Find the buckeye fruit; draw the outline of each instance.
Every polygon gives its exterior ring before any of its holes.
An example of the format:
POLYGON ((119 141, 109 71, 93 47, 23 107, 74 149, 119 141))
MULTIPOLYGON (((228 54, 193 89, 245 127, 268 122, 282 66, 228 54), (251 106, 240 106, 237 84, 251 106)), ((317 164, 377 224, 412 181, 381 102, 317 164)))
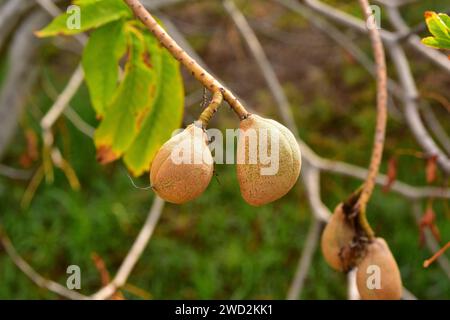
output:
POLYGON ((195 124, 191 124, 182 132, 174 136, 161 147, 153 160, 150 172, 150 176, 151 186, 158 196, 171 203, 180 204, 187 202, 196 198, 202 194, 209 184, 213 174, 213 159, 207 144, 208 140, 207 136, 204 130, 195 124))
POLYGON ((334 269, 338 271, 347 271, 351 266, 351 262, 347 261, 346 250, 350 250, 350 245, 355 236, 355 231, 346 216, 343 203, 340 203, 335 209, 331 217, 322 234, 321 241, 321 247, 323 255, 327 263, 334 269))
POLYGON ((299 176, 301 167, 301 154, 299 146, 294 136, 289 129, 274 120, 266 119, 254 114, 250 114, 246 119, 241 120, 237 149, 237 176, 242 196, 247 203, 254 206, 260 206, 269 203, 278 199, 285 195, 295 184, 299 176))
POLYGON ((402 295, 402 284, 400 272, 396 262, 385 240, 381 238, 376 238, 374 241, 368 244, 366 254, 358 266, 356 281, 361 298, 365 300, 399 300, 402 295))

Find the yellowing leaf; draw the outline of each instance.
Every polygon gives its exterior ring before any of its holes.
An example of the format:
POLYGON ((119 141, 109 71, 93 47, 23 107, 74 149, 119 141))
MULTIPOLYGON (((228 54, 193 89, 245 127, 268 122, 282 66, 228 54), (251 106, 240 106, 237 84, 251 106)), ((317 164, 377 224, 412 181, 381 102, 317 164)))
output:
POLYGON ((180 127, 183 115, 184 101, 184 94, 183 83, 179 68, 178 62, 164 49, 162 57, 162 66, 158 84, 160 85, 159 94, 152 111, 144 121, 142 129, 130 148, 126 152, 124 158, 125 163, 134 176, 138 176, 149 170, 152 161, 156 153, 163 143, 169 139, 174 131, 180 127))
POLYGON ((425 14, 425 18, 427 26, 429 30, 433 37, 427 37, 422 39, 422 43, 428 46, 440 49, 450 49, 450 17, 447 15, 442 13, 438 14, 428 10, 425 14))
POLYGON ((64 13, 57 17, 47 26, 43 29, 36 32, 36 35, 40 37, 47 37, 59 35, 72 35, 87 31, 88 30, 102 26, 110 22, 118 20, 124 17, 131 17, 132 13, 125 3, 121 0, 99 0, 95 1, 91 0, 83 0, 79 1, 74 1, 75 5, 78 5, 80 9, 79 13, 70 11, 64 13), (79 28, 74 28, 71 22, 79 18, 80 23, 79 28))
MULTIPOLYGON (((98 154, 98 160, 102 163, 107 163, 120 157, 133 141, 140 129, 142 121, 151 110, 154 101, 156 97, 155 92, 157 83, 156 72, 154 68, 147 62, 148 56, 143 36, 135 32, 129 32, 129 39, 130 43, 129 50, 129 57, 125 69, 125 75, 123 81, 119 86, 110 106, 105 109, 104 116, 94 136, 94 141, 97 148, 100 152, 98 154)), ((154 51, 153 56, 159 54, 154 51)))

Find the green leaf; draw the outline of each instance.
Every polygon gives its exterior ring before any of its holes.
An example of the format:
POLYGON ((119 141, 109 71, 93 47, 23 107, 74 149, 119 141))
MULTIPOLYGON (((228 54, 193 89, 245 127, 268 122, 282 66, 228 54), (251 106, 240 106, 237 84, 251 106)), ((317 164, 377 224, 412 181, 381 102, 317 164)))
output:
POLYGON ((158 96, 152 111, 144 121, 142 129, 133 144, 125 154, 124 159, 126 165, 133 175, 138 176, 149 170, 152 161, 161 145, 169 139, 174 131, 180 127, 183 115, 184 105, 184 90, 178 62, 165 50, 163 50, 162 59, 162 66, 158 84, 161 86, 158 96))
POLYGON ((75 12, 66 12, 55 18, 50 24, 40 31, 36 32, 36 35, 40 37, 46 37, 60 35, 72 35, 84 32, 88 30, 102 26, 110 22, 118 20, 124 17, 131 17, 132 13, 125 3, 121 0, 80 0, 73 2, 80 7, 79 17, 80 21, 80 28, 70 28, 72 22, 76 20, 79 15, 75 12))
POLYGON ((422 39, 422 43, 428 46, 440 49, 450 49, 450 17, 447 15, 442 13, 438 14, 428 10, 425 14, 426 23, 430 32, 434 37, 427 37, 422 39))
POLYGON ((432 37, 427 37, 422 39, 422 43, 428 46, 439 49, 439 43, 436 38, 432 37))
MULTIPOLYGON (((141 127, 142 122, 151 110, 156 97, 157 75, 154 65, 155 61, 150 61, 150 57, 144 37, 139 31, 133 30, 128 33, 130 43, 129 48, 129 57, 125 67, 125 73, 124 78, 118 88, 115 96, 110 106, 105 109, 104 117, 97 130, 94 137, 94 141, 98 151, 98 160, 102 163, 107 163, 120 157, 133 141, 137 135, 141 127)), ((153 58, 158 55, 158 51, 153 51, 151 57, 153 58)), ((155 47, 157 40, 153 40, 155 47)))
POLYGON ((122 19, 108 24, 95 30, 91 35, 83 53, 82 63, 85 75, 86 82, 89 89, 92 104, 98 116, 103 116, 105 108, 111 101, 118 82, 119 60, 124 54, 126 50, 126 42, 124 30, 124 23, 122 19))
POLYGON ((434 37, 427 37, 422 39, 422 43, 428 46, 439 49, 445 49, 450 50, 450 40, 447 41, 443 39, 439 39, 434 37))
POLYGON ((440 38, 445 39, 450 37, 449 33, 446 26, 442 20, 437 14, 433 12, 434 13, 429 13, 426 19, 426 21, 428 28, 432 35, 433 35, 437 38, 440 38))
POLYGON ((443 13, 439 13, 438 15, 439 17, 442 21, 446 27, 449 32, 450 32, 450 18, 447 14, 443 13))

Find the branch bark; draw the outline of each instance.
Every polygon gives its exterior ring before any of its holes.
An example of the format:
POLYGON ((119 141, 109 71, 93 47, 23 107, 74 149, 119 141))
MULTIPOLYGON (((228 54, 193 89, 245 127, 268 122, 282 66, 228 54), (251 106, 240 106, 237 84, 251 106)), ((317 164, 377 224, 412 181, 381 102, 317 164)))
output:
POLYGON ((225 101, 231 106, 240 119, 245 119, 249 114, 235 95, 206 70, 184 50, 176 43, 173 39, 157 22, 141 3, 137 0, 124 0, 126 4, 130 7, 137 17, 154 35, 160 42, 179 62, 185 66, 200 83, 207 89, 213 93, 217 91, 221 92, 225 101))

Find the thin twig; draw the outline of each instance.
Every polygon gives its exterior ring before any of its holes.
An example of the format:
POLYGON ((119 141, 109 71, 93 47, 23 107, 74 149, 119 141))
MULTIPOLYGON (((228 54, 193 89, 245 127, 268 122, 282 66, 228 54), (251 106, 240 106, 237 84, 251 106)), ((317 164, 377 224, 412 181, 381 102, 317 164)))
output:
MULTIPOLYGON (((377 115, 373 149, 367 177, 364 184, 361 194, 355 206, 357 208, 359 216, 359 222, 369 238, 373 237, 374 233, 369 224, 366 217, 366 206, 371 196, 376 183, 376 179, 378 174, 383 152, 387 119, 387 74, 385 56, 383 44, 378 27, 377 25, 368 27, 372 45, 376 67, 377 89, 377 115)), ((369 2, 366 0, 358 0, 363 11, 367 21, 373 18, 369 2)))
POLYGON ((45 115, 41 121, 41 126, 44 131, 50 130, 54 123, 60 116, 64 111, 67 106, 78 90, 82 83, 84 78, 83 68, 80 63, 77 67, 66 86, 47 113, 45 115))
MULTIPOLYGON (((395 192, 404 197, 410 199, 439 198, 450 199, 450 189, 446 188, 430 187, 432 186, 420 187, 413 186, 397 180, 391 185, 391 191, 395 192)), ((350 177, 362 180, 367 176, 367 169, 343 162, 330 160, 329 159, 319 158, 315 162, 321 170, 339 174, 350 177)), ((381 186, 385 185, 389 178, 384 174, 377 174, 376 183, 381 186)))
POLYGON ((160 217, 165 203, 162 199, 156 196, 150 210, 146 221, 131 248, 127 254, 113 280, 107 285, 91 296, 92 299, 100 300, 107 299, 111 296, 126 283, 129 276, 142 254, 153 234, 153 232, 160 217))
POLYGON ((403 48, 395 43, 389 46, 391 56, 394 62, 394 65, 397 70, 404 93, 403 103, 405 108, 404 112, 406 120, 417 141, 429 156, 433 155, 437 157, 437 161, 439 165, 446 173, 450 173, 450 160, 428 133, 420 117, 418 102, 418 92, 406 54, 403 48))
POLYGON ((290 286, 287 296, 287 300, 295 300, 299 299, 304 286, 304 283, 311 265, 313 257, 317 247, 319 241, 322 228, 324 224, 323 221, 314 218, 311 224, 301 256, 298 263, 294 278, 290 286))
POLYGON ((18 123, 18 120, 29 97, 29 92, 37 78, 37 68, 35 62, 35 56, 40 43, 34 36, 32 32, 43 25, 48 20, 45 15, 38 11, 34 13, 21 24, 16 30, 9 49, 8 56, 10 57, 8 65, 8 72, 3 82, 4 84, 1 89, 0 94, 0 159, 12 139, 18 123))
MULTIPOLYGON (((304 0, 304 3, 309 7, 315 11, 341 24, 363 33, 368 33, 367 26, 365 22, 351 15, 341 11, 335 8, 330 5, 322 3, 321 1, 315 0, 304 0)), ((386 30, 382 29, 380 33, 381 38, 386 42, 393 42, 396 38, 395 34, 386 30)))
MULTIPOLYGON (((243 15, 236 7, 233 1, 229 0, 225 0, 223 3, 226 10, 229 14, 249 47, 252 54, 258 64, 270 90, 274 96, 276 102, 281 113, 285 112, 286 110, 290 110, 290 105, 286 97, 274 71, 259 41, 243 15)), ((296 125, 291 112, 283 114, 282 117, 287 127, 295 132, 296 125)))
POLYGON ((432 108, 428 102, 423 102, 421 110, 421 114, 429 130, 433 133, 437 140, 442 146, 446 153, 446 154, 450 156, 450 138, 445 130, 442 126, 432 108))
POLYGON ((89 298, 75 291, 70 290, 63 286, 51 280, 47 279, 42 276, 31 267, 17 252, 11 241, 3 229, 2 230, 0 226, 0 241, 7 254, 18 268, 31 280, 39 287, 44 288, 63 297, 74 300, 84 300, 89 298))
POLYGON ((17 23, 21 18, 22 14, 31 8, 35 4, 31 1, 8 1, 1 5, 0 10, 0 50, 3 46, 3 45, 10 34, 15 28, 17 23))
POLYGON ((7 166, 3 164, 0 164, 0 175, 13 179, 24 180, 28 180, 32 176, 32 172, 28 170, 18 169, 7 166))
MULTIPOLYGON (((450 73, 450 60, 443 54, 437 50, 426 46, 421 42, 421 38, 415 34, 411 34, 407 39, 408 44, 414 49, 423 56, 427 58, 434 63, 443 70, 450 73)), ((411 28, 406 24, 401 15, 398 7, 387 7, 387 12, 389 20, 397 30, 398 34, 407 34, 411 32, 411 28)), ((398 44, 398 41, 395 42, 398 44)))
MULTIPOLYGON (((309 8, 294 0, 275 0, 280 4, 289 9, 297 13, 319 30, 326 36, 330 38, 344 50, 350 54, 356 61, 368 71, 371 76, 376 77, 376 67, 374 63, 365 52, 356 45, 354 41, 343 32, 325 19, 317 15, 309 8)), ((401 120, 401 115, 394 101, 393 97, 399 98, 403 97, 401 87, 392 79, 388 77, 388 90, 390 94, 388 107, 392 117, 397 120, 401 120)))

